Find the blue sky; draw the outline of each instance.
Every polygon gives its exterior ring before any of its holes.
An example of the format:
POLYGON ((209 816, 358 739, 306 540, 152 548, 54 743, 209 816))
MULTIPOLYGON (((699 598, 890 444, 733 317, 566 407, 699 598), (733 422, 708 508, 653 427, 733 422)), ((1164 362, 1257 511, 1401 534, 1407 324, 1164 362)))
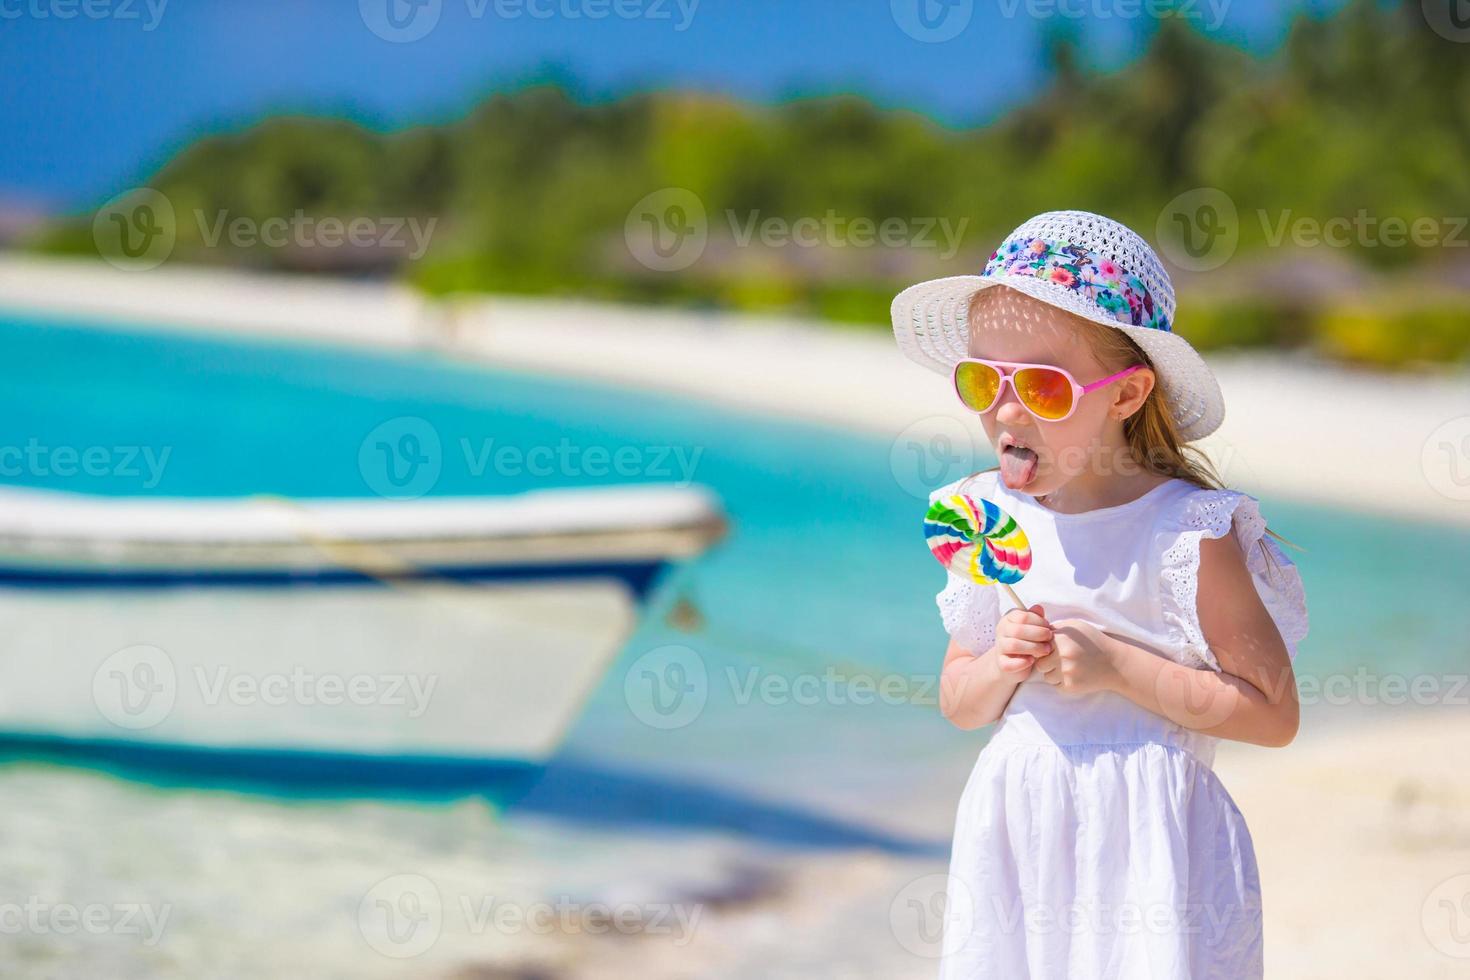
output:
MULTIPOLYGON (((162 162, 201 133, 238 128, 262 116, 282 112, 343 115, 385 128, 455 118, 486 92, 511 86, 551 66, 578 79, 589 98, 609 98, 632 89, 686 87, 766 101, 810 93, 859 92, 885 105, 913 107, 956 126, 981 121, 1026 96, 1039 79, 1039 38, 1047 24, 1075 24, 1094 63, 1113 66, 1135 53, 1151 22, 1127 12, 1155 0, 0 0, 0 70, 9 90, 0 102, 0 201, 82 209, 145 180, 162 162), (917 19, 919 3, 927 4, 928 21, 917 19), (385 19, 390 2, 398 21, 385 19)), ((1259 50, 1278 44, 1288 20, 1282 4, 1263 0, 1183 0, 1218 37, 1259 50)))

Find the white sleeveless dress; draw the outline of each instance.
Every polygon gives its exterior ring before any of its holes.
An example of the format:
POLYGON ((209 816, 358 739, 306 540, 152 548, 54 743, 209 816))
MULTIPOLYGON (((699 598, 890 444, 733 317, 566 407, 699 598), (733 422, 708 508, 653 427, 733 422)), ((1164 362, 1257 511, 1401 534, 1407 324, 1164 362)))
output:
MULTIPOLYGON (((1263 976, 1261 897, 1253 846, 1243 816, 1211 768, 1218 739, 1177 725, 1110 691, 1081 696, 1061 693, 1034 672, 1019 685, 970 776, 958 808, 948 886, 940 980, 1096 980, 1247 980, 1263 976)), ((1078 618, 1192 668, 1220 670, 1202 635, 1195 602, 1201 540, 1235 531, 1260 595, 1293 658, 1308 626, 1301 576, 1273 539, 1263 538, 1274 564, 1260 552, 1265 524, 1254 498, 1239 492, 1206 490, 1173 479, 1129 503, 1079 514, 1060 514, 1005 486, 992 470, 940 488, 930 498, 960 492, 990 499, 1017 519, 1032 544, 1033 567, 1015 588, 1023 602, 1043 605, 1048 619, 1078 618)), ((975 585, 951 573, 937 600, 947 632, 976 655, 992 646, 997 618, 1012 605, 999 587, 975 585)))

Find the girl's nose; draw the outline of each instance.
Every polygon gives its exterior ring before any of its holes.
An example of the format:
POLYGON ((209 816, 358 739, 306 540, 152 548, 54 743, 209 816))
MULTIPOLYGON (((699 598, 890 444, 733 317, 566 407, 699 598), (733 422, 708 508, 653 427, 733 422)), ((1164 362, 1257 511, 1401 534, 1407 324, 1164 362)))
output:
POLYGON ((1033 418, 1021 403, 1010 385, 1004 385, 996 409, 996 419, 999 423, 1011 426, 1030 424, 1033 418))

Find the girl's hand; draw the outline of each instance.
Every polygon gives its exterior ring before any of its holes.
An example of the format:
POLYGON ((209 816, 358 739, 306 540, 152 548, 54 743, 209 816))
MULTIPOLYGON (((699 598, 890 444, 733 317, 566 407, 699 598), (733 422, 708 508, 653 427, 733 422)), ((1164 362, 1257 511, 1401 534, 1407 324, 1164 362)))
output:
POLYGON ((1046 682, 1068 693, 1085 694, 1114 689, 1120 679, 1116 657, 1117 647, 1113 640, 1092 624, 1077 619, 1063 619, 1052 624, 1055 652, 1036 661, 1035 666, 1046 682))
POLYGON ((1015 674, 1018 682, 1029 675, 1038 658, 1054 653, 1052 626, 1044 619, 1044 608, 1038 604, 1027 610, 1011 609, 998 621, 996 629, 996 647, 999 667, 1002 671, 1015 674))

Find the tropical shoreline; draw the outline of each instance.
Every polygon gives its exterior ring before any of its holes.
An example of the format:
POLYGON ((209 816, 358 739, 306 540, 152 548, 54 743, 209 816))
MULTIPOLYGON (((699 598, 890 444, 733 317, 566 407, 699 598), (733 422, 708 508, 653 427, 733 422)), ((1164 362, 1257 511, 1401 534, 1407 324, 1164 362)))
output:
MULTIPOLYGON (((988 466, 990 451, 973 421, 956 405, 942 378, 906 361, 883 331, 866 332, 798 319, 602 304, 579 300, 492 296, 433 302, 398 284, 167 266, 143 272, 126 272, 101 262, 0 254, 0 310, 117 324, 125 328, 176 329, 399 350, 429 350, 508 369, 581 378, 705 399, 736 409, 843 428, 902 444, 946 438, 959 450, 949 464, 988 466)), ((1456 448, 1470 433, 1470 374, 1463 371, 1402 375, 1357 370, 1298 356, 1253 352, 1208 356, 1225 394, 1228 414, 1220 431, 1197 445, 1210 456, 1225 483, 1255 495, 1470 527, 1470 489, 1458 478, 1456 448)))

